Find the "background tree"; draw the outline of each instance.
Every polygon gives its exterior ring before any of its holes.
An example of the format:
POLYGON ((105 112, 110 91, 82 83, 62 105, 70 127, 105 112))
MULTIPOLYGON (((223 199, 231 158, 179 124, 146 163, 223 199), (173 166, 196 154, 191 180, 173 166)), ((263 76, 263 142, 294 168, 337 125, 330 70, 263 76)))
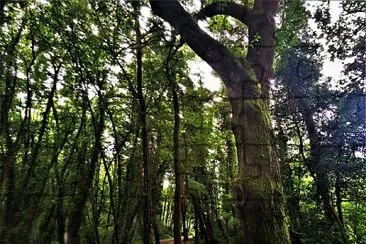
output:
MULTIPOLYGON (((356 108, 354 101, 363 97, 362 89, 356 89, 358 95, 353 94, 352 89, 360 84, 357 80, 363 75, 360 71, 355 77, 348 72, 344 73, 351 76, 338 79, 322 76, 322 63, 329 58, 333 60, 334 56, 332 44, 323 46, 315 40, 324 37, 324 32, 320 32, 320 36, 309 28, 308 21, 310 14, 294 21, 289 18, 305 7, 303 1, 293 1, 286 9, 282 17, 282 24, 279 34, 280 38, 286 36, 291 40, 292 46, 281 44, 277 66, 278 89, 275 96, 277 101, 275 108, 280 156, 285 169, 285 190, 287 197, 288 211, 291 219, 294 239, 299 237, 314 241, 323 241, 335 238, 338 242, 341 238, 345 242, 354 239, 351 228, 345 223, 343 208, 349 204, 343 202, 343 194, 344 182, 349 173, 362 175, 364 142, 359 141, 354 144, 355 151, 350 152, 349 148, 351 137, 355 139, 364 134, 364 120, 353 119, 357 115, 345 112, 344 106, 356 108), (314 223, 318 223, 319 235, 313 236, 314 223), (345 80, 353 81, 348 84, 348 88, 344 90, 345 80), (356 168, 350 167, 356 161, 360 164, 356 168), (303 229, 309 222, 313 223, 307 229, 303 229), (347 151, 348 158, 341 155, 347 151), (353 122, 359 125, 353 128, 353 122), (343 118, 342 123, 338 116, 343 118), (301 207, 305 203, 307 207, 301 207), (323 206, 320 212, 319 206, 323 206), (298 33, 293 31, 299 29, 298 33), (342 174, 346 177, 342 179, 342 174)), ((329 9, 323 13, 319 8, 315 13, 314 18, 326 26, 331 25, 329 9)), ((339 20, 343 22, 343 12, 339 20)), ((351 14, 348 19, 355 18, 351 14)), ((345 70, 349 69, 346 64, 345 70)), ((330 31, 334 38, 334 33, 330 31)))

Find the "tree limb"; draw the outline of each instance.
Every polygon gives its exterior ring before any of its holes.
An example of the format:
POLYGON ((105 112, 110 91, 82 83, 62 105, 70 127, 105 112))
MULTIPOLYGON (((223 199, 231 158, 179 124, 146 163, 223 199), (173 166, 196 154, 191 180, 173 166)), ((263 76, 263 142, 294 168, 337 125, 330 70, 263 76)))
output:
POLYGON ((257 82, 253 71, 249 64, 246 60, 241 61, 248 65, 245 67, 233 56, 225 46, 210 36, 200 28, 194 18, 188 13, 184 9, 177 0, 149 0, 154 13, 169 23, 180 34, 182 38, 189 46, 193 51, 205 61, 217 72, 224 82, 228 89, 228 92, 231 93, 231 97, 241 97, 245 91, 238 88, 239 81, 246 81, 254 85, 257 82))
POLYGON ((240 21, 244 24, 248 26, 249 26, 251 17, 252 17, 252 9, 244 5, 235 3, 236 2, 223 2, 219 1, 221 2, 214 2, 206 6, 199 11, 195 16, 198 19, 204 19, 208 17, 212 17, 216 15, 220 15, 220 14, 229 16, 234 18, 240 21))

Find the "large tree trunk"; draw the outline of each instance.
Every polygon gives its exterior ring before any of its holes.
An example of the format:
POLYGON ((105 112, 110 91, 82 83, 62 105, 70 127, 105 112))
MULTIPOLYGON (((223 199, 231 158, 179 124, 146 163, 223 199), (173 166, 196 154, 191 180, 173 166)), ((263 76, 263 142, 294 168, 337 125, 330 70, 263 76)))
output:
POLYGON ((271 136, 270 122, 267 104, 262 101, 240 101, 232 102, 233 110, 233 129, 236 140, 237 151, 239 164, 239 171, 240 179, 234 187, 234 196, 238 204, 239 216, 242 222, 245 243, 287 243, 287 231, 284 221, 284 209, 282 195, 282 190, 279 167, 271 145, 272 141, 271 136))
POLYGON ((238 19, 248 26, 250 35, 249 42, 253 41, 256 35, 260 35, 259 41, 253 43, 253 47, 249 50, 247 58, 243 58, 241 62, 237 59, 220 43, 201 30, 194 19, 182 7, 176 0, 150 0, 153 12, 167 21, 176 29, 186 43, 219 74, 225 84, 232 107, 232 125, 236 142, 239 166, 239 179, 233 187, 235 199, 242 225, 243 243, 289 243, 289 236, 285 221, 283 194, 279 164, 274 151, 270 116, 268 103, 269 81, 272 77, 272 69, 274 53, 274 31, 275 27, 274 16, 277 4, 276 0, 256 0, 253 9, 230 2, 222 3, 213 3, 202 10, 196 17, 201 18, 221 14, 229 15, 238 19))

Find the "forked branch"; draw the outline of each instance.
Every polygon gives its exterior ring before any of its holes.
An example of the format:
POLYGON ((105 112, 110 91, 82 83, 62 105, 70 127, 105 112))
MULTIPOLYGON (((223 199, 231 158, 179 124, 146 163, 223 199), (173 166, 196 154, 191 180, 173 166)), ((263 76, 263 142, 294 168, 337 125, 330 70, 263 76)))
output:
POLYGON ((219 75, 227 86, 229 93, 231 93, 232 97, 238 97, 243 95, 242 90, 243 86, 240 86, 239 80, 249 81, 254 84, 255 77, 252 76, 253 71, 249 66, 249 62, 245 69, 240 62, 235 58, 225 46, 210 36, 200 28, 194 18, 188 13, 184 9, 177 0, 149 0, 154 13, 169 23, 179 33, 181 37, 190 48, 213 68, 219 75))
POLYGON ((224 15, 232 17, 238 20, 244 24, 248 26, 250 23, 251 18, 252 14, 252 9, 244 5, 235 3, 236 2, 223 2, 219 1, 221 2, 214 2, 206 6, 199 11, 195 16, 198 19, 204 19, 208 17, 212 17, 216 15, 224 15))

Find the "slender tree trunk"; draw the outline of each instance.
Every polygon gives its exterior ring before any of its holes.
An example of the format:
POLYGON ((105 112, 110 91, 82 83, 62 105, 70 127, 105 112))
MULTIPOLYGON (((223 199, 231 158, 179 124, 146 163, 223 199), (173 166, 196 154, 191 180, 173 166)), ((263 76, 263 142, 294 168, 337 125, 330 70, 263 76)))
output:
POLYGON ((197 211, 196 207, 194 207, 194 213, 195 217, 194 220, 195 218, 194 225, 195 239, 195 243, 198 244, 199 242, 200 237, 199 230, 199 226, 198 228, 199 223, 198 216, 198 209, 197 211))
POLYGON ((110 165, 107 165, 107 164, 106 160, 103 154, 103 159, 102 159, 106 174, 109 186, 109 196, 110 206, 112 213, 113 223, 114 227, 114 231, 113 236, 116 242, 119 243, 118 223, 117 219, 118 219, 115 206, 114 186, 113 182, 112 177, 109 171, 110 165))
POLYGON ((193 206, 195 210, 195 214, 197 225, 197 230, 196 234, 198 235, 198 239, 202 239, 203 237, 204 243, 211 243, 210 237, 206 228, 205 223, 203 216, 203 214, 199 205, 199 204, 196 199, 192 196, 192 200, 193 206), (199 234, 199 235, 197 234, 198 232, 199 234))
POLYGON ((342 187, 341 178, 340 173, 337 173, 336 180, 335 188, 336 200, 336 204, 338 216, 337 215, 339 222, 340 228, 341 230, 344 243, 348 243, 347 231, 346 230, 343 216, 342 205, 342 193, 341 195, 342 187))
MULTIPOLYGON (((184 241, 188 241, 188 230, 187 223, 186 212, 187 214, 185 199, 185 194, 184 185, 182 185, 182 192, 181 197, 182 195, 181 202, 181 208, 182 220, 183 238, 184 241)), ((182 182, 184 182, 183 175, 181 178, 182 182)))
POLYGON ((159 230, 157 217, 156 213, 154 213, 153 220, 153 225, 152 223, 154 232, 155 243, 158 244, 160 243, 160 235, 159 230))
POLYGON ((335 190, 336 196, 336 205, 337 207, 338 217, 342 225, 344 226, 344 222, 342 208, 342 204, 341 187, 341 182, 339 173, 337 173, 336 180, 335 190))
POLYGON ((169 223, 170 219, 171 203, 169 200, 169 198, 166 199, 167 203, 167 206, 165 218, 165 223, 164 221, 165 226, 167 226, 171 223, 169 223))
MULTIPOLYGON (((104 124, 105 120, 104 115, 105 111, 103 102, 99 100, 99 119, 96 118, 91 109, 90 105, 90 101, 88 101, 91 114, 92 121, 94 128, 94 145, 92 151, 90 160, 89 161, 84 154, 81 161, 85 160, 84 165, 79 172, 82 176, 81 180, 78 185, 78 189, 74 198, 74 204, 71 209, 69 215, 69 223, 67 231, 68 233, 68 244, 78 244, 81 242, 80 237, 80 228, 82 223, 83 217, 83 213, 86 202, 89 195, 90 190, 92 186, 94 175, 97 168, 98 163, 100 154, 102 150, 102 144, 101 140, 104 128, 104 124)), ((84 94, 85 98, 83 99, 88 100, 87 95, 84 94)))
POLYGON ((130 197, 124 197, 119 204, 120 208, 119 210, 121 213, 119 219, 120 224, 119 225, 121 230, 120 237, 120 243, 131 243, 133 231, 131 228, 140 210, 140 206, 143 200, 139 198, 138 201, 131 199, 131 197, 142 192, 141 187, 141 182, 142 174, 141 176, 142 166, 135 163, 136 158, 133 156, 139 153, 136 151, 139 149, 138 144, 138 140, 140 136, 139 130, 138 128, 135 132, 130 158, 127 163, 126 168, 126 178, 124 182, 125 187, 123 193, 122 191, 123 196, 132 196, 130 197))
MULTIPOLYGON (((78 127, 76 135, 73 139, 73 144, 67 159, 66 159, 62 168, 59 173, 55 165, 56 173, 56 179, 58 183, 58 191, 56 211, 57 218, 58 232, 58 239, 59 243, 68 243, 65 238, 66 230, 66 217, 63 212, 63 204, 65 192, 65 183, 63 179, 65 175, 67 169, 74 158, 74 153, 76 150, 78 143, 80 143, 79 138, 81 137, 83 129, 85 125, 87 107, 84 102, 83 104, 80 123, 78 127)), ((69 225, 67 231, 69 233, 69 225)))
POLYGON ((173 136, 174 150, 173 155, 175 178, 175 182, 174 205, 174 212, 173 216, 174 220, 174 243, 177 244, 181 243, 181 199, 182 191, 181 193, 182 188, 181 175, 181 166, 179 158, 179 129, 180 125, 179 108, 179 104, 177 88, 178 88, 176 83, 174 83, 172 89, 173 104, 174 112, 174 129, 173 136))
POLYGON ((65 223, 65 220, 63 210, 64 187, 64 183, 58 182, 58 187, 57 202, 56 211, 57 231, 57 237, 59 244, 64 244, 65 223))
POLYGON ((11 149, 8 149, 7 156, 6 154, 5 159, 3 162, 6 166, 6 174, 5 174, 7 181, 7 187, 5 197, 6 197, 5 206, 5 212, 3 222, 3 226, 1 233, 5 242, 9 241, 13 238, 15 240, 10 233, 12 233, 14 227, 16 227, 19 214, 19 209, 15 206, 19 205, 16 203, 17 199, 15 192, 15 172, 14 159, 12 155, 13 153, 11 149))
MULTIPOLYGON (((182 173, 182 178, 181 176, 182 184, 182 205, 181 209, 182 215, 182 221, 183 233, 184 241, 188 241, 189 224, 187 227, 187 223, 190 223, 189 219, 187 222, 187 209, 186 204, 188 200, 187 199, 188 189, 188 179, 187 175, 183 172, 182 173)), ((184 146, 183 145, 182 151, 183 149, 183 158, 181 166, 186 164, 188 160, 188 154, 187 139, 187 134, 183 133, 182 137, 184 146)), ((196 230, 194 227, 195 232, 196 234, 196 230)), ((196 224, 196 220, 195 218, 195 222, 196 224)), ((196 236, 195 239, 196 241, 196 236)))
MULTIPOLYGON (((0 62, 0 82, 5 82, 4 93, 0 95, 0 138, 5 144, 5 150, 0 155, 0 159, 2 162, 2 166, 0 169, 0 189, 5 186, 5 201, 4 205, 5 209, 3 219, 2 218, 4 228, 0 228, 0 234, 5 242, 8 241, 25 241, 15 233, 13 229, 19 225, 20 209, 18 190, 16 186, 17 174, 16 159, 20 145, 21 139, 24 135, 23 131, 26 119, 25 117, 17 134, 17 138, 13 141, 11 134, 11 127, 9 121, 9 113, 16 94, 17 78, 17 64, 15 60, 15 56, 16 48, 21 38, 24 26, 22 22, 22 24, 6 49, 7 57, 6 55, 0 62), (4 68, 4 63, 6 64, 4 68)), ((2 11, 5 5, 5 3, 0 6, 2 11)), ((2 18, 0 26, 4 24, 2 18)), ((4 17, 2 12, 1 15, 4 17)))
POLYGON ((142 151, 143 157, 143 193, 144 197, 143 220, 143 240, 144 244, 150 244, 152 240, 151 235, 152 222, 151 219, 151 189, 150 176, 151 172, 149 160, 149 151, 147 130, 146 117, 146 104, 142 88, 143 87, 142 66, 142 52, 141 33, 139 21, 139 15, 140 7, 138 2, 133 2, 135 10, 135 23, 136 45, 136 72, 137 90, 137 94, 139 102, 139 114, 141 126, 142 151))
POLYGON ((310 144, 310 157, 307 164, 309 168, 309 170, 313 172, 315 176, 315 182, 318 193, 320 197, 324 212, 326 217, 330 223, 338 223, 338 218, 332 206, 326 169, 322 164, 321 159, 321 155, 320 140, 317 133, 315 123, 313 119, 313 112, 309 108, 305 101, 301 99, 299 102, 299 108, 306 126, 307 131, 309 136, 310 144))
POLYGON ((165 223, 166 209, 167 203, 167 199, 166 201, 165 197, 162 198, 163 204, 163 205, 160 217, 160 221, 161 223, 165 223))

